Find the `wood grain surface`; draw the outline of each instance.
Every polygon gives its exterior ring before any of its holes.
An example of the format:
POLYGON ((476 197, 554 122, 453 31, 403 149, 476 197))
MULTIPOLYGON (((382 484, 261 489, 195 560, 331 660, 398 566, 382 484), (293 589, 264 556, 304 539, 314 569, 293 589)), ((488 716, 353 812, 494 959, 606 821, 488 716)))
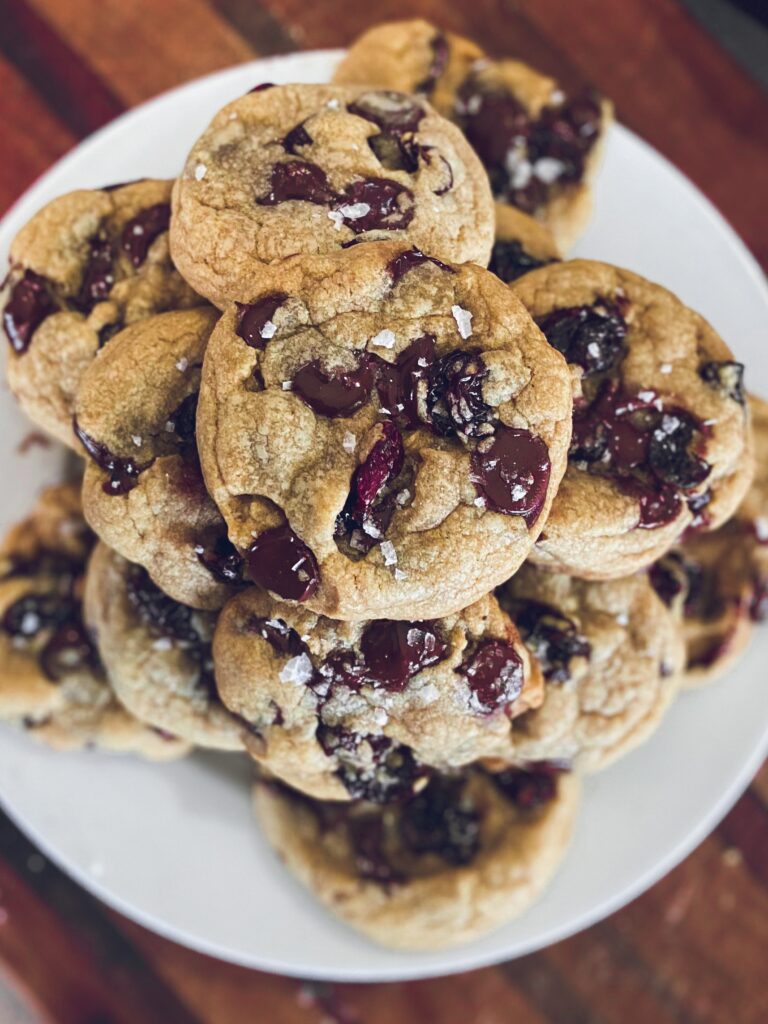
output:
MULTIPOLYGON (((0 1024, 329 1024, 764 1024, 768 1019, 768 767, 764 769, 721 825, 682 865, 628 907, 576 937, 517 961, 451 978, 404 984, 319 986, 237 968, 197 954, 158 937, 105 908, 46 861, 7 819, 0 817, 0 1024)), ((314 0, 0 0, 0 211, 4 211, 48 166, 86 135, 133 105, 196 76, 260 55, 344 44, 373 22, 419 14, 473 37, 495 54, 520 57, 571 84, 589 81, 614 99, 618 117, 678 165, 720 208, 762 263, 768 268, 768 101, 759 88, 677 0, 421 0, 314 0)))

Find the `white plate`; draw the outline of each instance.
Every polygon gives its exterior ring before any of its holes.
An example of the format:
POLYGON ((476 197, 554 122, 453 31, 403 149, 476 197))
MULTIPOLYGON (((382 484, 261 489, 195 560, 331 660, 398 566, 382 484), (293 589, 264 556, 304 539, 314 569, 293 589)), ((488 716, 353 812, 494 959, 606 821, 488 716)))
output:
MULTIPOLYGON (((18 734, 3 731, 0 747, 0 785, 5 808, 49 856, 106 903, 173 940, 233 962, 292 975, 368 981, 413 978, 464 970, 524 954, 582 929, 638 895, 685 856, 717 823, 752 777, 768 745, 768 707, 764 698, 768 636, 765 632, 726 682, 679 699, 654 739, 614 768, 587 781, 583 812, 566 862, 542 901, 519 921, 464 948, 430 954, 404 954, 378 949, 330 917, 281 867, 257 831, 249 813, 249 769, 244 759, 201 754, 171 766, 152 766, 132 759, 90 755, 55 755, 18 734)), ((714 324, 749 368, 748 385, 768 395, 768 370, 763 353, 768 294, 759 269, 725 221, 681 174, 623 127, 613 129, 597 191, 595 217, 577 252, 621 264, 669 286, 714 324)), ((241 66, 181 87, 118 119, 77 148, 37 182, 5 219, 0 232, 0 258, 17 229, 47 200, 76 187, 96 186, 143 176, 175 176, 192 141, 222 104, 259 82, 327 81, 338 53, 296 54, 241 66)), ((29 507, 33 494, 59 471, 61 454, 37 449, 22 457, 14 449, 27 430, 6 391, 0 395, 0 477, 5 480, 0 517, 2 529, 29 507)))

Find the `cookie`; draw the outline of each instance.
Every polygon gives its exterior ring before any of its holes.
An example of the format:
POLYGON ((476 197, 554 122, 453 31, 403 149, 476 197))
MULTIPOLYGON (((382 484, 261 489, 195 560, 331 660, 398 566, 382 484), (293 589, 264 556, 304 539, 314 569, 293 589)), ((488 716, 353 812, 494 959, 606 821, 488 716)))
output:
POLYGON ((549 230, 542 224, 531 217, 512 207, 499 205, 497 209, 496 228, 496 236, 488 269, 506 283, 510 283, 530 271, 560 260, 560 253, 549 230))
POLYGON ((512 285, 554 348, 564 354, 574 373, 576 393, 573 430, 568 469, 531 559, 537 564, 588 579, 615 578, 643 569, 664 554, 687 528, 715 529, 732 515, 747 490, 752 475, 751 430, 742 383, 743 368, 709 324, 667 290, 625 270, 594 261, 574 260, 533 270, 512 285))
POLYGON ((85 583, 85 617, 116 694, 127 709, 139 719, 197 746, 225 750, 242 750, 242 724, 226 711, 219 700, 216 690, 211 646, 216 617, 214 613, 196 610, 173 600, 155 586, 143 568, 132 564, 102 544, 98 544, 91 557, 85 583))
POLYGON ((684 662, 684 645, 675 616, 664 606, 644 574, 607 582, 591 582, 542 571, 527 564, 498 593, 502 606, 510 613, 531 653, 537 659, 545 679, 544 698, 541 707, 517 718, 513 727, 514 756, 522 763, 543 760, 564 761, 582 771, 598 771, 636 747, 655 730, 677 691, 684 662))
POLYGON ((303 602, 313 610, 340 620, 440 618, 468 606, 509 576, 527 555, 541 528, 565 466, 571 416, 570 376, 561 356, 550 347, 510 291, 493 275, 473 265, 452 266, 399 243, 369 243, 307 262, 300 256, 261 276, 247 303, 229 308, 215 328, 206 351, 198 412, 198 446, 207 487, 227 522, 230 539, 244 556, 250 578, 279 597, 303 602))
POLYGON ((115 697, 83 622, 81 601, 86 560, 94 540, 81 515, 78 484, 50 487, 43 492, 28 519, 11 529, 0 550, 0 720, 9 722, 55 749, 69 750, 95 746, 110 750, 136 753, 151 759, 164 760, 181 756, 189 749, 174 736, 154 730, 127 712, 115 697))
POLYGON ((191 285, 222 308, 231 300, 248 300, 263 268, 295 254, 310 256, 334 253, 361 241, 394 239, 407 246, 415 245, 446 261, 487 263, 493 239, 493 205, 487 180, 479 161, 455 126, 439 116, 423 99, 389 91, 325 85, 289 85, 258 88, 224 107, 192 148, 182 174, 174 188, 171 243, 174 260, 191 285))
POLYGON ((214 638, 215 675, 222 701, 252 729, 245 741, 251 754, 272 774, 318 799, 364 799, 384 802, 401 796, 423 781, 425 767, 453 768, 487 757, 512 759, 510 720, 542 701, 542 675, 531 661, 513 625, 490 595, 456 615, 436 621, 404 621, 336 622, 306 609, 278 602, 254 587, 231 600, 220 614, 214 638))
POLYGON ((30 418, 66 445, 77 448, 71 425, 75 395, 86 368, 120 328, 162 311, 202 305, 203 301, 176 271, 170 257, 168 240, 171 182, 146 180, 110 188, 75 191, 54 200, 36 214, 14 239, 10 254, 11 267, 1 299, 3 328, 10 347, 7 369, 11 389, 30 418))
POLYGON ((386 23, 367 31, 354 43, 334 74, 334 82, 423 93, 441 114, 461 127, 487 171, 499 214, 509 205, 538 220, 551 231, 559 248, 566 251, 582 231, 591 212, 591 185, 599 164, 604 137, 612 120, 612 105, 589 89, 568 97, 558 83, 517 60, 492 61, 472 42, 421 20, 386 23))
POLYGON ((541 766, 529 771, 510 769, 494 776, 480 770, 433 778, 413 799, 382 808, 365 803, 337 804, 310 800, 273 781, 257 783, 253 801, 260 825, 283 862, 316 897, 346 923, 381 945, 403 949, 433 950, 471 941, 519 916, 540 896, 564 856, 572 831, 580 797, 578 778, 541 766))
POLYGON ((768 621, 768 404, 751 395, 749 399, 755 438, 756 472, 752 485, 734 517, 713 533, 694 533, 685 538, 681 546, 650 567, 650 578, 663 600, 680 616, 687 654, 684 685, 691 687, 715 681, 734 665, 747 646, 754 622, 768 621))
POLYGON ((195 439, 196 412, 203 355, 217 315, 211 307, 160 314, 122 330, 117 343, 100 353, 84 375, 76 402, 74 429, 87 457, 83 488, 83 505, 87 520, 99 537, 126 558, 145 567, 156 584, 177 601, 203 609, 218 609, 237 587, 241 563, 226 537, 226 526, 204 486, 195 439))

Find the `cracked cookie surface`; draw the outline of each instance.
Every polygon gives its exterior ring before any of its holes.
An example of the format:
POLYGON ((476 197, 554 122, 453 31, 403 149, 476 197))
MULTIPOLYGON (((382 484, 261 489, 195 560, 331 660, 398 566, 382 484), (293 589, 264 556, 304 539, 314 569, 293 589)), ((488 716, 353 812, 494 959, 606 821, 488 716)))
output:
POLYGON ((77 398, 75 429, 87 455, 83 487, 83 508, 90 525, 105 542, 129 560, 144 565, 157 585, 177 600, 196 607, 212 609, 220 607, 237 586, 240 564, 226 540, 226 529, 216 507, 204 488, 195 439, 196 406, 204 351, 217 318, 216 311, 209 307, 161 314, 124 329, 111 345, 95 359, 83 377, 77 398))
POLYGON ((132 752, 157 761, 183 756, 189 748, 175 737, 158 731, 131 715, 116 699, 82 618, 83 576, 94 539, 83 520, 77 483, 48 487, 41 495, 28 518, 13 528, 3 541, 0 558, 0 719, 25 730, 30 736, 60 751, 96 747, 117 752, 132 752))
POLYGON ((97 544, 90 561, 85 584, 85 617, 113 687, 125 707, 143 721, 196 746, 224 750, 242 750, 242 726, 223 707, 216 692, 211 645, 216 618, 214 613, 194 609, 173 600, 154 585, 143 568, 130 563, 103 544, 97 544))
POLYGON ((452 768, 486 757, 511 760, 511 719, 541 702, 542 681, 513 625, 490 595, 450 618, 426 621, 337 622, 296 606, 278 602, 254 587, 231 600, 220 615, 213 643, 217 682, 222 700, 251 730, 244 735, 249 752, 271 773, 318 799, 363 799, 385 801, 402 797, 422 782, 427 768, 452 768))
POLYGON ((364 803, 340 804, 310 800, 275 782, 263 781, 255 787, 254 802, 259 823, 281 859, 319 901, 351 926, 385 946, 403 949, 436 949, 470 941, 517 917, 539 896, 561 862, 569 841, 581 794, 578 778, 542 766, 528 771, 513 769, 494 775, 478 770, 433 778, 425 788, 407 802, 381 808, 364 803))
POLYGON ((644 568, 663 555, 687 529, 714 530, 732 515, 747 490, 753 470, 751 427, 742 382, 743 368, 709 324, 667 290, 628 271, 595 261, 574 260, 534 270, 511 285, 553 346, 564 354, 574 374, 575 396, 573 430, 568 467, 547 522, 531 557, 537 564, 585 578, 602 579, 622 576, 644 568))
POLYGON ((419 247, 446 261, 487 263, 493 238, 493 208, 488 183, 480 163, 457 128, 441 117, 421 98, 388 91, 325 85, 290 85, 259 88, 225 106, 193 147, 173 192, 172 253, 185 278, 222 309, 230 300, 246 300, 263 267, 299 253, 308 257, 334 252, 361 241, 391 239, 419 247))
POLYGON ((309 608, 338 619, 438 617, 468 606, 511 574, 528 553, 542 526, 565 465, 572 406, 570 377, 562 357, 550 347, 507 287, 491 274, 470 264, 455 268, 398 243, 366 243, 340 255, 286 261, 243 303, 228 309, 213 332, 205 356, 198 414, 198 445, 207 486, 227 522, 230 540, 245 557, 249 577, 283 599, 304 601, 309 608))
POLYGON ((11 268, 3 293, 2 323, 9 348, 7 371, 11 388, 29 417, 69 447, 77 448, 71 425, 75 398, 82 376, 99 351, 108 344, 118 330, 155 313, 200 305, 204 303, 174 268, 169 251, 168 230, 172 181, 145 180, 112 188, 75 191, 54 200, 35 215, 12 241, 10 256, 11 268))
POLYGON ((564 761, 583 771, 598 771, 636 747, 656 729, 678 689, 684 662, 684 645, 676 617, 664 606, 644 574, 606 582, 591 582, 539 570, 527 564, 499 591, 499 600, 515 621, 526 645, 539 663, 545 682, 542 706, 518 718, 512 730, 516 756, 521 762, 547 760, 564 761))

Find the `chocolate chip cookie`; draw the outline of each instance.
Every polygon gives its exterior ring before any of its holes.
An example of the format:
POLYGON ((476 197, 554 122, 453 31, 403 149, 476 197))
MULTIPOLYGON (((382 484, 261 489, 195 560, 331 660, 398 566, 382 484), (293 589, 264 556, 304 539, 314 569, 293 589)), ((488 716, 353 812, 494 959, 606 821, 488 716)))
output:
POLYGON ((520 761, 562 760, 584 771, 597 771, 631 750, 648 737, 658 725, 678 688, 684 663, 684 646, 677 619, 662 603, 644 574, 607 582, 591 582, 539 570, 527 563, 498 594, 502 605, 510 613, 532 655, 537 659, 545 680, 544 699, 541 707, 519 717, 512 728, 516 756, 520 761))
POLYGON ((604 138, 612 119, 612 105, 588 88, 569 97, 558 83, 517 60, 492 61, 470 41, 443 31, 422 20, 387 23, 365 32, 353 45, 335 72, 334 81, 424 94, 442 115, 457 123, 483 163, 499 207, 512 206, 544 223, 551 231, 560 249, 567 250, 583 229, 591 211, 591 185, 599 163, 604 138))
POLYGON ((395 239, 408 246, 416 245, 443 260, 488 262, 493 238, 493 206, 488 183, 480 163, 457 128, 438 115, 424 99, 394 92, 325 85, 286 85, 258 89, 223 107, 192 149, 174 190, 171 241, 173 257, 186 279, 205 296, 223 308, 231 300, 247 301, 258 282, 262 268, 294 254, 310 256, 336 252, 365 240, 395 239))
POLYGON ((667 290, 628 271, 595 261, 575 260, 533 270, 512 285, 551 344, 566 357, 574 374, 576 393, 568 469, 532 557, 537 564, 588 579, 616 578, 644 568, 663 555, 686 529, 714 530, 732 515, 747 490, 753 470, 751 428, 742 381, 743 367, 708 323, 667 290))
POLYGON ((85 584, 85 610, 86 620, 117 696, 128 710, 143 721, 197 746, 225 750, 242 750, 242 724, 226 711, 217 696, 211 646, 216 617, 214 613, 196 610, 171 599, 153 583, 144 569, 129 562, 103 544, 98 544, 91 557, 85 584))
POLYGON ((756 474, 749 491, 734 517, 713 533, 692 533, 680 546, 651 567, 650 578, 663 600, 680 615, 687 651, 684 685, 697 686, 718 679, 737 661, 749 641, 753 623, 768 620, 768 404, 753 396, 749 396, 755 442, 756 474))
POLYGON ((84 512, 92 528, 110 546, 130 560, 145 567, 157 585, 178 601, 200 608, 219 608, 236 587, 241 563, 226 538, 226 528, 203 483, 195 440, 196 411, 203 354, 218 315, 211 307, 159 314, 128 327, 94 360, 82 378, 75 409, 75 432, 88 456, 83 487, 84 512))
POLYGON ((81 602, 85 565, 94 539, 83 520, 79 502, 79 487, 75 484, 50 487, 43 492, 28 519, 11 529, 0 550, 0 719, 28 731, 31 736, 57 749, 68 750, 95 746, 116 751, 130 751, 158 761, 181 756, 189 749, 174 736, 153 729, 134 717, 117 701, 83 622, 81 602))
POLYGON ((510 289, 488 272, 470 264, 458 267, 398 243, 366 243, 341 254, 288 260, 260 278, 248 302, 229 307, 213 332, 206 352, 198 413, 198 444, 207 487, 227 522, 230 539, 244 558, 249 578, 280 598, 303 602, 314 611, 343 620, 441 617, 465 608, 515 572, 538 535, 565 467, 572 408, 570 375, 561 355, 548 345, 510 289))
POLYGON ((410 800, 382 808, 366 803, 343 804, 315 801, 269 780, 256 784, 254 800, 258 821, 281 859, 315 896, 342 920, 382 945, 403 949, 436 949, 468 942, 519 916, 538 898, 562 860, 570 838, 581 792, 577 778, 542 764, 527 771, 512 769, 493 775, 478 769, 434 778, 410 800))
POLYGON ((171 182, 147 180, 111 188, 75 191, 52 201, 34 216, 11 243, 10 269, 0 301, 3 327, 10 349, 7 367, 11 389, 30 418, 69 447, 77 447, 71 428, 74 400, 82 375, 102 347, 123 327, 158 312, 201 305, 203 301, 175 270, 169 254, 168 234, 171 182))
POLYGON ((379 620, 350 623, 335 622, 299 606, 278 602, 254 587, 232 599, 220 614, 213 646, 218 688, 224 704, 251 728, 245 742, 250 752, 271 773, 318 799, 361 799, 383 802, 400 797, 422 783, 427 767, 451 768, 489 757, 509 760, 512 755, 510 719, 541 703, 543 685, 537 666, 532 664, 518 634, 493 597, 487 596, 457 615, 438 620, 420 621, 379 620))

